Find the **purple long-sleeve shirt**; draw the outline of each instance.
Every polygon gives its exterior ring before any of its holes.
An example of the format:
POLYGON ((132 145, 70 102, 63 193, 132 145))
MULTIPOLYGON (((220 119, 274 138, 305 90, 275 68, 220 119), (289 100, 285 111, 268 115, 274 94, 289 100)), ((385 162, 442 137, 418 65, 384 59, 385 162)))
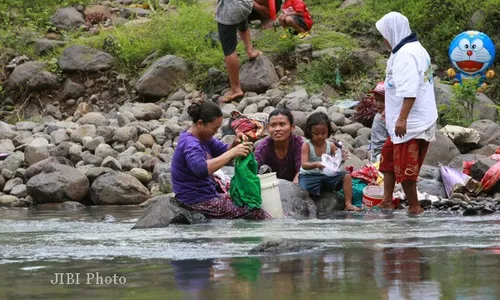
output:
POLYGON ((207 141, 201 141, 189 132, 185 131, 180 136, 171 163, 171 177, 173 189, 178 200, 186 204, 193 204, 207 201, 219 196, 208 172, 207 160, 220 156, 228 150, 228 145, 225 144, 214 138, 207 141))
POLYGON ((274 142, 270 136, 260 142, 255 151, 255 157, 259 165, 260 166, 265 164, 271 167, 272 171, 276 173, 277 178, 293 181, 296 174, 300 171, 301 163, 301 150, 303 141, 301 137, 292 134, 290 138, 288 151, 286 156, 282 159, 278 158, 274 149, 274 142))

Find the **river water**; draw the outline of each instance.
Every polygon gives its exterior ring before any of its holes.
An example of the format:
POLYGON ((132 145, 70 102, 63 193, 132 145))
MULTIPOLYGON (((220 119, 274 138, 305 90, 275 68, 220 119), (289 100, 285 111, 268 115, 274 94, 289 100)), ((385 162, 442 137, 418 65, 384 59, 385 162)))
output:
POLYGON ((418 218, 411 218, 401 211, 393 214, 340 213, 327 219, 301 220, 284 219, 262 222, 216 220, 206 224, 143 230, 130 230, 143 210, 137 207, 93 207, 77 212, 65 212, 25 209, 0 209, 0 299, 292 299, 500 299, 500 214, 470 218, 447 214, 427 214, 418 218), (308 252, 275 256, 248 256, 248 251, 260 243, 274 239, 307 240, 314 242, 318 247, 308 252), (106 214, 114 216, 115 221, 101 220, 106 214))

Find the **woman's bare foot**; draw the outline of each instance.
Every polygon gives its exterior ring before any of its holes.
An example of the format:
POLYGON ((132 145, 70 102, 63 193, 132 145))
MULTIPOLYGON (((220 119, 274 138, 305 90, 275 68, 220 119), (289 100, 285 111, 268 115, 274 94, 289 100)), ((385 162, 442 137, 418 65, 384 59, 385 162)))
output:
POLYGON ((241 90, 234 92, 233 91, 229 91, 222 97, 219 100, 220 103, 229 103, 233 101, 237 100, 243 97, 244 95, 243 91, 241 90))
POLYGON ((253 60, 263 54, 263 52, 262 51, 253 49, 254 50, 248 51, 247 50, 247 55, 249 59, 249 60, 253 60))
POLYGON ((413 216, 417 216, 422 214, 424 213, 424 209, 420 207, 415 207, 417 208, 408 208, 408 214, 413 216))
POLYGON ((392 201, 388 202, 388 201, 386 202, 382 201, 381 203, 375 206, 375 207, 386 210, 388 209, 389 210, 394 210, 395 208, 395 207, 392 201))
POLYGON ((345 210, 350 211, 361 211, 361 209, 351 204, 347 204, 345 207, 345 210))

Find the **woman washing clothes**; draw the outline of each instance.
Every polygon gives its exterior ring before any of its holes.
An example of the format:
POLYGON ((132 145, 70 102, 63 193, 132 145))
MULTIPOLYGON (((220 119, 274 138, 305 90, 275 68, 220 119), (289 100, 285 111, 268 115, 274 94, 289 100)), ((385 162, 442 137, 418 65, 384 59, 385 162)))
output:
POLYGON ((219 106, 211 102, 203 102, 190 105, 188 109, 188 114, 192 119, 193 123, 189 129, 180 135, 171 164, 171 177, 173 189, 179 201, 192 210, 197 211, 211 218, 223 218, 230 219, 239 218, 259 220, 270 219, 270 215, 262 209, 251 209, 245 206, 241 207, 235 205, 231 199, 228 193, 221 194, 217 192, 215 183, 211 175, 236 157, 245 157, 250 153, 252 143, 247 142, 247 137, 243 134, 239 134, 233 145, 226 145, 213 137, 222 124, 222 112, 219 106))

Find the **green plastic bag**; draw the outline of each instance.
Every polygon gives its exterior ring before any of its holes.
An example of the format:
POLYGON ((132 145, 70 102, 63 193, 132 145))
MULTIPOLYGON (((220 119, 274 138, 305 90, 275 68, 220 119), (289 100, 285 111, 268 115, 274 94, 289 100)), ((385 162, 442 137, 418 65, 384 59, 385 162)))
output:
POLYGON ((233 177, 231 180, 229 192, 232 200, 238 206, 247 206, 250 208, 261 208, 262 202, 260 180, 257 175, 258 169, 258 164, 252 152, 246 158, 241 157, 235 158, 235 172, 233 177))

